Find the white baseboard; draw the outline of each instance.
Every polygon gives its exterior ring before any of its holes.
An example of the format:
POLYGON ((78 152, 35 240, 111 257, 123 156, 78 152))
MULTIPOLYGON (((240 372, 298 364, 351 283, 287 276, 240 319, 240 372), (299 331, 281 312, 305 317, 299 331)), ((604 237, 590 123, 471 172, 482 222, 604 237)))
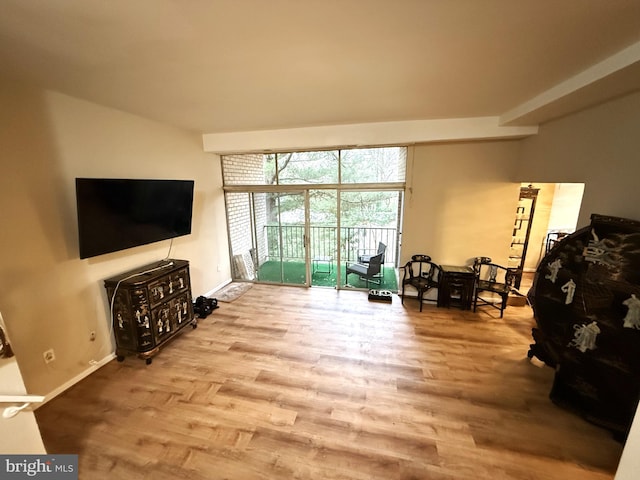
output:
POLYGON ((232 282, 232 279, 229 279, 207 292, 202 296, 209 297, 211 297, 214 293, 220 290, 232 282))
POLYGON ((35 410, 62 393, 76 384, 109 362, 116 358, 115 353, 110 353, 101 360, 91 363, 88 368, 52 391, 45 395, 43 402, 37 405, 33 405, 35 410))

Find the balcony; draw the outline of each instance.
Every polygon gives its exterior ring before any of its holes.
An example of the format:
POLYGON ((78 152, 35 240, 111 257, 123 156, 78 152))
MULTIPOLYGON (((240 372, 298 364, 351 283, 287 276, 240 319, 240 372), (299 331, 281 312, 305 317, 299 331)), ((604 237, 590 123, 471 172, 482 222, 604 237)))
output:
MULTIPOLYGON (((396 260, 397 229, 376 227, 341 227, 338 243, 338 228, 334 226, 310 226, 310 258, 331 258, 332 260, 313 265, 311 282, 312 286, 335 286, 337 281, 337 245, 340 245, 341 281, 345 285, 345 262, 355 262, 360 254, 373 253, 377 250, 379 241, 387 245, 384 270, 379 288, 397 291, 396 260)), ((264 251, 258 251, 256 257, 259 266, 257 272, 259 281, 278 283, 286 283, 303 284, 305 279, 304 225, 270 226, 263 226, 264 251)), ((349 284, 355 288, 365 288, 366 284, 352 274, 349 278, 349 284)))

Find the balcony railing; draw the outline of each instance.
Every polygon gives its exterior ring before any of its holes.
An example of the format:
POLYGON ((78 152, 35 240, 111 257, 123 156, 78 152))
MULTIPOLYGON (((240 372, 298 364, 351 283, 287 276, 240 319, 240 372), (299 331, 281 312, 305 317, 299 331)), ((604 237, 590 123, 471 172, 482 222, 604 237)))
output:
MULTIPOLYGON (((341 260, 346 261, 356 261, 359 255, 363 253, 375 253, 380 242, 384 243, 387 247, 385 258, 386 263, 396 264, 397 229, 393 228, 369 227, 340 227, 339 243, 341 251, 341 260)), ((299 260, 304 258, 304 225, 289 225, 285 226, 265 225, 266 250, 268 258, 273 259, 281 258, 285 260, 299 260)), ((330 257, 337 258, 338 228, 330 226, 310 226, 310 257, 330 257)))

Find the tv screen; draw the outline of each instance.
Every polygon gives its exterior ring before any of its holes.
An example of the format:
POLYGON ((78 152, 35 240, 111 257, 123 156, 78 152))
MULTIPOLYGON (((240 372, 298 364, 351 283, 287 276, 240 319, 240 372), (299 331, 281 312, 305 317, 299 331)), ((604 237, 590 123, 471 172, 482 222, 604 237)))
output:
POLYGON ((120 179, 76 178, 76 193, 80 258, 87 258, 189 234, 191 230, 194 180, 120 179))

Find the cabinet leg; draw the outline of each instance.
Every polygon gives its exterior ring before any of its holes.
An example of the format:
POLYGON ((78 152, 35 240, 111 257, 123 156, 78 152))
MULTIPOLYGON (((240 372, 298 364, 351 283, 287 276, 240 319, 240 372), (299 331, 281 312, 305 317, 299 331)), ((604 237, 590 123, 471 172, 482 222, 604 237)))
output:
POLYGON ((117 357, 116 358, 118 362, 123 362, 125 357, 122 355, 117 355, 117 357))

